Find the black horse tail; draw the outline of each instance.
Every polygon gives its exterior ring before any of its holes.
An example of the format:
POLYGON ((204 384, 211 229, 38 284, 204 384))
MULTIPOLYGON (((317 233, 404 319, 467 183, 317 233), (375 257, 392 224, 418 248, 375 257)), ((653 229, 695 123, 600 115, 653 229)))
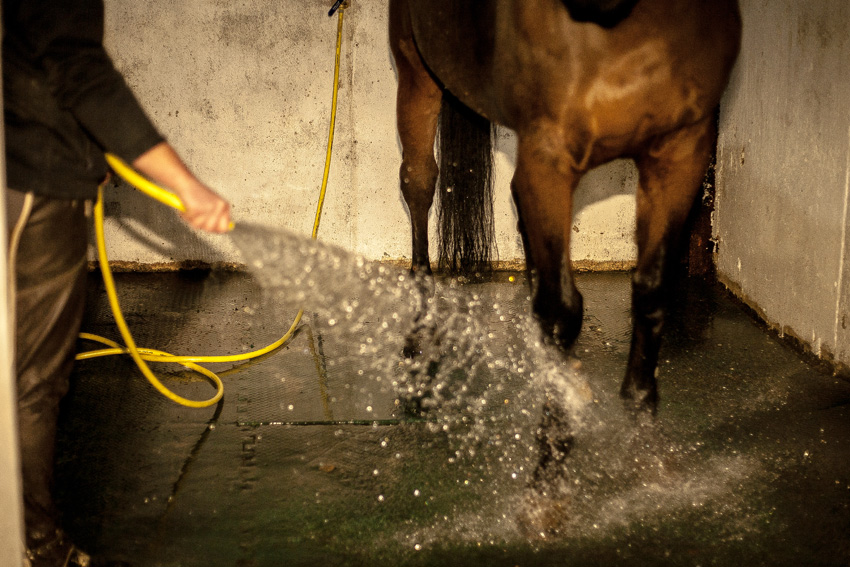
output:
POLYGON ((606 28, 612 28, 628 16, 639 0, 562 0, 573 19, 580 22, 592 22, 606 28))
POLYGON ((440 117, 439 154, 440 171, 438 184, 439 204, 438 215, 439 237, 439 268, 453 274, 482 272, 490 269, 491 252, 495 243, 495 237, 493 217, 492 155, 492 128, 490 122, 464 105, 448 92, 444 92, 442 109, 440 117))

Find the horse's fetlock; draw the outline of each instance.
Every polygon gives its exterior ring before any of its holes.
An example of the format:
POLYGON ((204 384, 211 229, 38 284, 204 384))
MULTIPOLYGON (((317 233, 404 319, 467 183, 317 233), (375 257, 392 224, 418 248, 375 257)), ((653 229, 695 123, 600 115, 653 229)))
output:
POLYGON ((655 384, 645 387, 640 387, 633 381, 625 381, 620 391, 620 396, 628 410, 638 413, 643 413, 647 412, 654 416, 656 413, 659 400, 658 390, 655 384))
POLYGON ((559 348, 568 349, 575 341, 580 333, 583 321, 583 301, 581 295, 576 292, 569 303, 554 298, 552 294, 538 289, 533 304, 533 311, 545 336, 552 340, 559 348))
POLYGON ((635 316, 639 325, 646 330, 650 332, 653 337, 659 337, 661 334, 663 329, 665 317, 665 312, 663 308, 659 307, 655 307, 654 309, 643 309, 639 308, 635 310, 635 316))

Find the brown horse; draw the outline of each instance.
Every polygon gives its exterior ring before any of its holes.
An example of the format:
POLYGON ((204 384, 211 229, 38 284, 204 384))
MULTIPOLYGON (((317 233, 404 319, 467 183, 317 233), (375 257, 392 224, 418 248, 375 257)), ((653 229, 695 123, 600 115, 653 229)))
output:
MULTIPOLYGON (((486 223, 473 219, 471 208, 487 210, 488 202, 471 196, 475 189, 446 169, 467 170, 454 159, 439 170, 433 153, 442 101, 455 98, 486 119, 514 130, 518 141, 515 173, 511 184, 530 277, 534 313, 546 334, 565 349, 576 339, 582 323, 582 298, 575 286, 569 256, 573 192, 584 172, 622 156, 634 160, 639 171, 636 236, 639 256, 633 278, 633 337, 621 396, 635 406, 655 412, 658 400, 656 373, 667 283, 666 266, 701 184, 716 142, 715 112, 739 49, 741 28, 737 0, 390 0, 390 42, 398 73, 398 130, 403 152, 400 186, 410 213, 413 238, 413 270, 430 271, 427 222, 438 176, 450 180, 440 191, 443 208, 466 203, 465 218, 456 218, 451 234, 486 223)), ((474 237, 467 234, 445 261, 453 269, 488 261, 474 237)), ((548 444, 551 452, 566 452, 569 439, 548 444)), ((444 125, 440 137, 449 138, 444 125)))

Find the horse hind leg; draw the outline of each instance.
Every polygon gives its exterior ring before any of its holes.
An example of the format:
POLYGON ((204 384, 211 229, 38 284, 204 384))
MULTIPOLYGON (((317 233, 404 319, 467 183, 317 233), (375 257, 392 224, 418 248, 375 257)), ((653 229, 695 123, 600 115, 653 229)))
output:
POLYGON ((670 134, 654 143, 636 160, 639 172, 639 185, 637 195, 637 229, 638 261, 632 284, 633 333, 626 374, 619 393, 629 406, 655 414, 658 402, 656 373, 665 313, 665 301, 670 283, 670 268, 675 260, 679 236, 702 182, 716 137, 714 120, 710 117, 698 123, 670 134))
MULTIPOLYGON (((412 252, 411 271, 416 275, 431 275, 428 235, 428 215, 434 199, 438 174, 434 148, 443 93, 424 66, 413 39, 406 0, 390 0, 390 44, 398 76, 397 103, 397 128, 402 151, 402 161, 399 173, 400 188, 410 216, 412 240, 412 252)), ((422 345, 432 340, 432 332, 424 321, 427 309, 426 298, 430 292, 428 278, 417 278, 421 303, 411 329, 405 339, 402 355, 409 359, 417 358, 407 378, 407 386, 401 393, 400 403, 405 414, 418 415, 423 411, 423 402, 436 369, 424 354, 422 345)))
POLYGON ((402 162, 399 175, 401 191, 410 214, 412 237, 412 256, 411 271, 431 274, 428 246, 428 214, 433 203, 438 171, 434 153, 434 147, 442 98, 442 91, 425 67, 413 39, 405 0, 396 0, 390 3, 390 36, 391 50, 395 59, 398 77, 397 102, 397 128, 402 151, 402 162))

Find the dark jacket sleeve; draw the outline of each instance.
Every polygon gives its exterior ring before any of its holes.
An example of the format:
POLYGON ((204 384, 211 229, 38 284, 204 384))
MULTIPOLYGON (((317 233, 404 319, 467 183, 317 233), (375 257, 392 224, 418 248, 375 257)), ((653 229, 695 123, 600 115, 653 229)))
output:
POLYGON ((15 23, 27 31, 22 36, 32 61, 44 70, 48 87, 61 109, 69 111, 96 142, 104 149, 130 162, 161 141, 162 137, 150 121, 103 47, 103 5, 101 0, 25 0, 17 4, 17 17, 15 23))

